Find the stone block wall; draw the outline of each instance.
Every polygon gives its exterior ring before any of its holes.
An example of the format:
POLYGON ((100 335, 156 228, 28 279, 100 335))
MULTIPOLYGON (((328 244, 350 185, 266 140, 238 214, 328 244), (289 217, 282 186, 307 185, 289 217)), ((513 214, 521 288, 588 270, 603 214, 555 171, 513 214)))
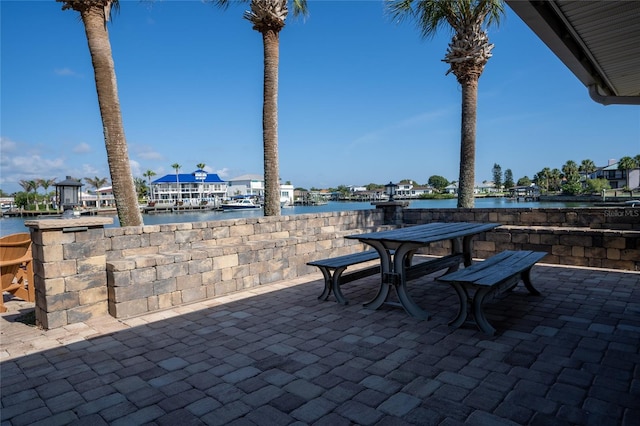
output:
MULTIPOLYGON (((104 228, 113 219, 96 217, 26 221, 33 241, 34 279, 36 294, 36 320, 44 329, 54 328, 108 314, 121 318, 215 297, 236 291, 317 272, 317 268, 305 265, 309 261, 351 253, 368 248, 355 240, 344 239, 344 235, 388 229, 400 221, 403 226, 439 221, 497 222, 503 225, 491 232, 474 237, 474 258, 486 258, 505 249, 541 250, 550 253, 543 262, 640 271, 640 216, 631 209, 404 209, 399 213, 394 205, 394 224, 385 223, 387 214, 379 207, 366 210, 119 228, 104 228)), ((449 242, 441 242, 424 249, 423 253, 441 256, 450 253, 449 242)))
POLYGON ((361 211, 271 217, 105 229, 105 237, 108 246, 106 268, 109 313, 118 319, 222 295, 307 274, 314 269, 305 264, 320 257, 329 257, 361 250, 358 242, 344 239, 343 235, 375 229, 381 221, 382 211, 361 211))
POLYGON ((107 310, 106 243, 103 226, 112 222, 112 219, 98 218, 87 218, 80 222, 74 219, 54 219, 38 220, 37 228, 31 228, 31 233, 34 269, 34 283, 36 299, 35 308, 36 322, 45 329, 56 328, 69 324, 81 322, 93 317, 107 314, 107 310))
MULTIPOLYGON (((404 209, 403 224, 462 221, 473 222, 496 222, 503 225, 491 232, 474 238, 474 258, 485 258, 504 250, 525 250, 544 251, 548 253, 543 262, 557 264, 640 271, 640 209, 627 207, 605 207, 601 208, 554 208, 542 209, 520 208, 490 209, 404 209)), ((446 254, 450 249, 448 241, 421 249, 421 253, 440 256, 446 254)))
POLYGON ((462 221, 475 222, 496 222, 504 225, 527 226, 539 226, 569 228, 609 229, 618 230, 631 230, 640 231, 640 209, 628 207, 558 208, 512 208, 490 209, 486 208, 468 209, 405 209, 403 213, 403 224, 462 221))

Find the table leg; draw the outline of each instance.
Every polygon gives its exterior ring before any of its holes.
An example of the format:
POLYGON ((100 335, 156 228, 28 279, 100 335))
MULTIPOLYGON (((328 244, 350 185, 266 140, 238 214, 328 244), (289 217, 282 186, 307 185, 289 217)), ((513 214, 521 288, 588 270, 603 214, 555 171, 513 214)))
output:
POLYGON ((462 247, 462 252, 464 256, 464 263, 465 267, 471 266, 472 262, 472 241, 473 235, 463 236, 462 247))
POLYGON ((412 300, 407 291, 406 284, 406 257, 415 251, 415 247, 402 245, 396 249, 394 256, 394 270, 398 276, 395 285, 396 292, 399 300, 402 306, 408 314, 419 319, 429 319, 429 314, 421 308, 412 300))
POLYGON ((389 285, 387 281, 389 279, 392 269, 391 255, 381 243, 373 241, 375 242, 368 242, 378 253, 380 258, 381 272, 381 279, 377 294, 373 299, 363 304, 364 307, 376 310, 387 300, 389 292, 389 285))

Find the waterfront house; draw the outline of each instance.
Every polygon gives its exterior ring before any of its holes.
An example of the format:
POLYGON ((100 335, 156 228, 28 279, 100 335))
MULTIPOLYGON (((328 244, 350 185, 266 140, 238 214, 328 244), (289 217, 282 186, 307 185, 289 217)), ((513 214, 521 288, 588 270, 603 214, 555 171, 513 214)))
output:
POLYGON ((619 169, 619 162, 615 160, 609 160, 608 165, 600 168, 595 173, 595 178, 603 178, 607 180, 612 189, 621 189, 628 186, 629 188, 634 189, 640 187, 640 168, 636 168, 629 170, 619 169))
MULTIPOLYGON (((240 195, 254 197, 260 199, 264 199, 264 180, 263 176, 255 174, 247 174, 231 179, 227 182, 227 197, 231 197, 240 195)), ((292 184, 280 184, 280 201, 282 206, 294 205, 294 188, 292 184)))
POLYGON ((415 183, 411 182, 409 183, 399 183, 396 192, 395 197, 399 199, 415 199, 419 198, 424 194, 432 194, 434 189, 430 186, 418 186, 413 184, 415 183))
POLYGON ((113 188, 109 185, 100 188, 94 191, 89 189, 87 192, 81 192, 81 203, 84 208, 115 208, 115 199, 113 193, 113 188))
POLYGON ((226 197, 228 188, 227 183, 214 173, 209 173, 201 169, 199 169, 191 173, 179 174, 168 174, 160 178, 155 180, 149 184, 150 190, 149 203, 165 203, 195 205, 199 205, 205 202, 217 203, 217 201, 226 197))

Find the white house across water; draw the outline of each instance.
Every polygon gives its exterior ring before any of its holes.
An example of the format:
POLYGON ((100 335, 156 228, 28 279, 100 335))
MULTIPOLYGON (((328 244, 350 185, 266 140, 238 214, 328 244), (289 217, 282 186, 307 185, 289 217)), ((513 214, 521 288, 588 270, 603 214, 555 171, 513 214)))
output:
MULTIPOLYGON (((255 174, 248 174, 229 179, 227 197, 244 196, 254 197, 260 199, 264 199, 264 180, 263 176, 255 174)), ((280 202, 282 207, 294 205, 294 187, 290 184, 280 184, 280 202)))
POLYGON ((169 203, 189 205, 202 205, 204 202, 216 204, 226 196, 227 192, 227 183, 214 173, 208 173, 201 168, 191 173, 185 174, 168 174, 160 178, 155 180, 149 184, 150 191, 149 200, 150 203, 169 203))
MULTIPOLYGON (((243 175, 225 182, 216 174, 199 169, 189 174, 168 174, 151 182, 149 186, 150 190, 149 203, 154 204, 170 204, 198 206, 207 203, 207 205, 218 206, 222 201, 238 195, 254 197, 258 199, 264 199, 264 178, 259 175, 243 175)), ((283 206, 293 205, 293 185, 287 184, 280 184, 280 201, 283 206)))

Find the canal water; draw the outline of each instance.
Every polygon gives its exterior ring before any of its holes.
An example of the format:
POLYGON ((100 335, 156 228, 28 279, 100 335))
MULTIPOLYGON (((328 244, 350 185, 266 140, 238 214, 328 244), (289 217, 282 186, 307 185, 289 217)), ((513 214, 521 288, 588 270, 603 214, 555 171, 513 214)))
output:
MULTIPOLYGON (((263 209, 254 209, 224 212, 219 211, 143 214, 144 225, 207 221, 240 218, 259 217, 263 216, 263 209)), ((475 203, 475 208, 551 208, 574 207, 587 207, 591 204, 581 203, 549 202, 518 202, 505 198, 476 198, 475 203)), ((287 215, 311 213, 371 209, 375 207, 369 202, 329 202, 325 205, 313 206, 295 206, 282 209, 281 214, 287 215)), ((0 221, 0 236, 29 231, 24 225, 24 220, 30 220, 34 218, 2 217, 0 221)), ((457 199, 447 199, 443 200, 411 200, 408 208, 455 208, 457 204, 457 199)), ((114 223, 108 227, 119 226, 118 217, 113 215, 114 223)))

